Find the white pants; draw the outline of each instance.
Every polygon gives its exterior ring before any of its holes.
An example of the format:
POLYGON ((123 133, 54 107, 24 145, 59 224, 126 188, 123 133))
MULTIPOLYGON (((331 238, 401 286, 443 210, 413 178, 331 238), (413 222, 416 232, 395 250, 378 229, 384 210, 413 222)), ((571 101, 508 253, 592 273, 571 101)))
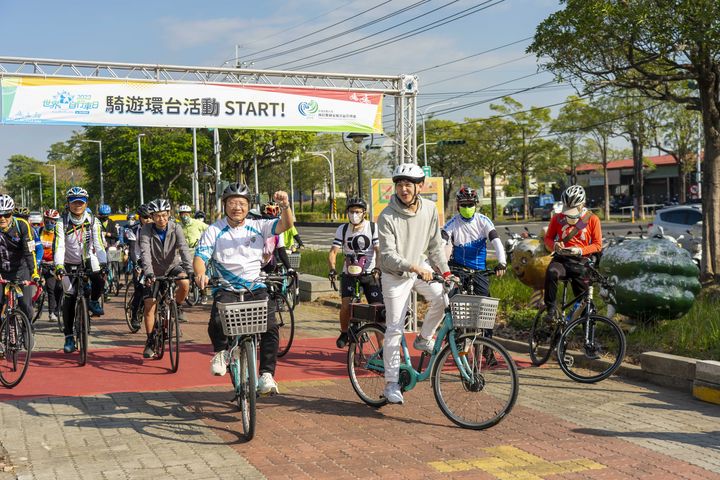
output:
MULTIPOLYGON (((383 347, 384 373, 387 382, 399 382, 400 348, 402 337, 404 333, 404 321, 411 293, 413 289, 422 295, 430 304, 423 321, 421 335, 425 338, 431 338, 444 317, 444 312, 447 302, 442 285, 438 283, 428 283, 416 277, 400 277, 386 273, 382 278, 382 290, 386 312, 386 330, 383 347)), ((427 264, 424 268, 431 269, 427 264)))

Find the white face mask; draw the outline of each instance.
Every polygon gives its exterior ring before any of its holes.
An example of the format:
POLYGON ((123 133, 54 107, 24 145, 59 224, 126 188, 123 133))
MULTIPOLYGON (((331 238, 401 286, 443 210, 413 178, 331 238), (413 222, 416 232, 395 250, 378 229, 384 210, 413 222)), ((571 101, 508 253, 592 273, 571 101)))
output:
POLYGON ((360 224, 362 222, 364 214, 360 213, 349 213, 348 218, 350 223, 354 225, 360 224))

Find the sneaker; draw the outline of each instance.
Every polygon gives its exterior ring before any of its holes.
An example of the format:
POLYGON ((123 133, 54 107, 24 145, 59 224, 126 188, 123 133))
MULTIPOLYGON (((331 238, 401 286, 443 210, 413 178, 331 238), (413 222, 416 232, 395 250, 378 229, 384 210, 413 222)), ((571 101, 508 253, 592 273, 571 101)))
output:
POLYGON ((88 304, 89 305, 89 309, 93 315, 98 316, 104 315, 104 311, 102 306, 99 301, 95 300, 90 300, 88 304))
POLYGON ((593 345, 588 345, 587 343, 584 347, 585 357, 589 359, 594 360, 600 359, 600 355, 598 354, 598 350, 597 346, 593 345))
POLYGON ((418 334, 413 343, 413 347, 417 350, 428 353, 428 354, 432 354, 434 347, 434 340, 431 338, 426 340, 422 335, 418 334))
POLYGON ((224 376, 227 371, 227 353, 224 349, 223 351, 216 352, 212 359, 211 364, 211 371, 212 375, 219 376, 224 376))
POLYGON ((265 371, 260 377, 258 381, 258 392, 262 395, 271 395, 278 394, 279 390, 278 386, 271 373, 265 371))
POLYGON ((155 340, 153 337, 149 337, 146 342, 146 344, 145 348, 143 352, 143 357, 146 358, 153 358, 155 355, 154 348, 155 344, 155 340))
POLYGON ((63 349, 64 353, 68 354, 73 352, 77 349, 76 348, 75 340, 73 335, 67 335, 65 338, 65 343, 63 349))
POLYGON ((178 323, 185 323, 188 321, 185 316, 184 309, 180 306, 178 304, 177 313, 178 323))
POLYGON ((543 318, 543 321, 545 325, 555 326, 559 326, 562 322, 562 320, 556 308, 546 308, 546 312, 543 318))
POLYGON ((49 321, 54 322, 58 320, 58 316, 54 313, 50 313, 49 316, 49 321))
POLYGON ((396 382, 387 382, 384 390, 383 395, 389 403, 394 404, 403 404, 404 400, 399 384, 396 382))
POLYGON ((337 337, 336 344, 337 348, 342 349, 347 346, 348 340, 348 333, 346 332, 341 332, 341 333, 338 338, 337 337))

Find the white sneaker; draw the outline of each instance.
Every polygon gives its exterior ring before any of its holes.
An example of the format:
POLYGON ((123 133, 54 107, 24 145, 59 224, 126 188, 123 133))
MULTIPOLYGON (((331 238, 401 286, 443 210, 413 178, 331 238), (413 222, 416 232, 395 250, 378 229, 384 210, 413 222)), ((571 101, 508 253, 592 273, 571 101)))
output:
POLYGON ((227 353, 225 350, 218 352, 213 356, 211 363, 211 371, 212 375, 219 376, 224 376, 227 371, 227 353))
POLYGON ((261 395, 273 395, 279 393, 279 389, 277 384, 273 377, 269 372, 264 372, 260 377, 258 381, 258 390, 261 395))
POLYGON ((50 313, 49 316, 49 321, 57 321, 58 319, 58 318, 54 313, 50 313))
POLYGON ((383 395, 389 403, 394 404, 403 404, 404 400, 399 384, 396 382, 387 382, 384 390, 383 395))
POLYGON ((420 333, 415 339, 413 343, 413 347, 417 350, 431 354, 433 353, 434 345, 434 341, 432 338, 428 339, 424 338, 420 333))

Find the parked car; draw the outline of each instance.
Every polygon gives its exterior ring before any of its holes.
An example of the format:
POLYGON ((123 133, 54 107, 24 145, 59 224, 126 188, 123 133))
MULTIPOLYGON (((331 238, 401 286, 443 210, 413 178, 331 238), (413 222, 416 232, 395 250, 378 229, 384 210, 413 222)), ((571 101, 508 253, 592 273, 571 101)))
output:
POLYGON ((652 234, 653 227, 662 227, 663 233, 677 238, 682 235, 687 236, 687 230, 697 230, 701 229, 703 216, 700 205, 680 205, 664 208, 657 211, 652 223, 649 224, 649 233, 652 234))
MULTIPOLYGON (((524 208, 523 209, 524 201, 522 197, 517 198, 513 198, 507 203, 503 209, 503 215, 509 217, 513 216, 517 213, 522 219, 524 208)), ((534 211, 538 206, 538 198, 535 194, 534 196, 529 196, 529 213, 534 216, 534 211)))

